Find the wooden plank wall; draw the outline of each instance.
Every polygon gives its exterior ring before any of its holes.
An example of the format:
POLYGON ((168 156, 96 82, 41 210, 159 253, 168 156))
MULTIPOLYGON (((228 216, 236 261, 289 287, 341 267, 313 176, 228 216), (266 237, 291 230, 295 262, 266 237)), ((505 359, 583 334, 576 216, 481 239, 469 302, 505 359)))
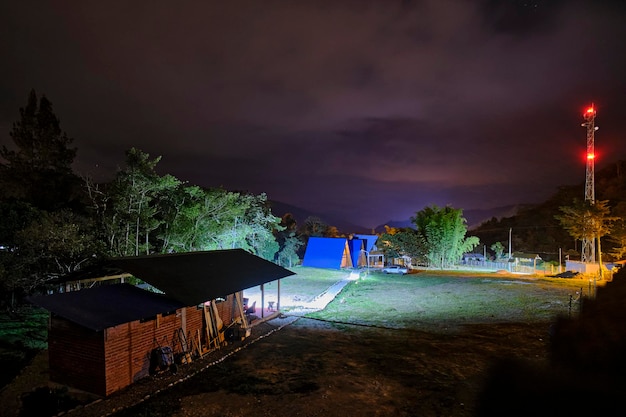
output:
POLYGON ((216 304, 219 315, 223 322, 224 326, 229 326, 239 314, 235 308, 234 295, 230 294, 232 295, 227 296, 225 300, 216 304))

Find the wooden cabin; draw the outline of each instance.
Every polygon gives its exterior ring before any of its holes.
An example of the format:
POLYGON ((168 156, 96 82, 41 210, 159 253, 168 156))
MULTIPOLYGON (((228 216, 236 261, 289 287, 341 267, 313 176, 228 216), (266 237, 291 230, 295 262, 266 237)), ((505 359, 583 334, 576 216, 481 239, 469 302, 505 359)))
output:
POLYGON ((226 251, 195 252, 186 254, 164 255, 109 260, 122 269, 159 289, 162 294, 149 291, 127 284, 101 285, 80 290, 30 298, 31 302, 50 311, 48 343, 51 382, 103 396, 107 396, 159 370, 154 353, 165 347, 179 363, 184 363, 228 343, 227 339, 242 338, 249 334, 249 326, 242 298, 242 290, 290 275, 294 273, 240 249, 226 251))

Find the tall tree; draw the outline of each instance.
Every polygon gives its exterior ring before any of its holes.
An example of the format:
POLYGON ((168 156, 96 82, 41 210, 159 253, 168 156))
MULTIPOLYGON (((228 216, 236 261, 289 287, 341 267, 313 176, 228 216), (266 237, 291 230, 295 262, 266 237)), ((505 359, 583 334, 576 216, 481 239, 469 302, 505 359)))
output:
POLYGON ((326 237, 329 227, 327 223, 320 218, 316 216, 310 216, 305 219, 303 228, 301 233, 307 237, 326 237))
POLYGON ((503 243, 498 241, 498 242, 493 243, 490 247, 491 250, 494 251, 496 260, 498 260, 502 258, 504 253, 505 248, 503 243))
POLYGON ((613 208, 612 213, 616 216, 616 220, 613 224, 613 227, 609 236, 609 241, 614 245, 609 253, 615 260, 623 260, 626 256, 626 202, 620 202, 613 208))
POLYGON ((605 236, 610 234, 613 222, 619 220, 619 218, 610 216, 610 209, 608 205, 608 200, 600 200, 593 202, 575 199, 571 206, 563 206, 559 208, 562 213, 561 215, 556 215, 555 218, 559 220, 562 226, 569 232, 571 236, 578 240, 588 239, 589 240, 597 240, 597 252, 598 262, 602 264, 600 239, 605 236))
POLYGON ((412 264, 419 264, 424 263, 426 250, 425 243, 420 235, 415 229, 409 228, 396 228, 385 226, 385 232, 380 235, 377 241, 377 245, 382 252, 389 258, 395 258, 403 256, 410 256, 412 264))
POLYGON ((54 113, 51 102, 43 95, 39 101, 33 89, 29 94, 27 106, 20 108, 20 120, 14 123, 10 133, 17 149, 12 150, 4 146, 0 149, 0 155, 7 163, 0 163, 0 184, 3 194, 2 199, 16 199, 28 202, 41 209, 50 211, 63 207, 68 207, 80 186, 80 180, 72 171, 71 165, 76 155, 76 148, 70 148, 72 141, 60 127, 60 121, 54 113))
POLYGON ((280 229, 280 218, 272 215, 267 204, 267 198, 264 193, 257 196, 226 191, 221 189, 211 189, 205 190, 195 186, 179 186, 175 193, 170 193, 162 199, 162 210, 166 215, 161 227, 162 231, 159 236, 163 243, 162 250, 166 252, 242 248, 269 260, 273 260, 279 246, 272 231, 280 229))
POLYGON ((473 236, 466 237, 467 230, 466 221, 462 214, 462 210, 453 208, 449 206, 442 208, 432 205, 418 212, 410 219, 414 224, 426 247, 426 256, 431 264, 438 267, 443 268, 451 263, 458 261, 463 253, 473 250, 479 243, 479 239, 473 236))
POLYGON ((258 195, 242 194, 238 194, 238 202, 241 213, 235 216, 230 224, 230 230, 225 229, 222 234, 218 236, 218 240, 227 244, 230 242, 231 247, 237 247, 245 249, 255 254, 268 260, 273 260, 279 249, 279 246, 274 235, 274 230, 282 230, 280 223, 281 219, 271 213, 271 209, 267 203, 267 196, 263 193, 258 195))
POLYGON ((90 194, 93 198, 93 206, 96 210, 107 246, 108 254, 116 256, 136 256, 142 254, 151 254, 155 249, 156 230, 164 223, 164 209, 162 203, 167 195, 175 190, 182 182, 170 175, 161 176, 157 174, 155 168, 161 158, 150 159, 150 155, 135 148, 126 151, 126 166, 118 172, 114 180, 102 191, 91 189, 90 194))
POLYGON ((84 217, 81 182, 73 172, 71 166, 76 154, 76 149, 70 147, 72 140, 60 129, 60 122, 53 111, 51 102, 43 95, 39 101, 34 90, 29 95, 27 105, 20 109, 20 120, 14 123, 10 133, 15 145, 11 150, 4 145, 0 150, 0 217, 2 221, 0 229, 0 269, 2 270, 0 286, 6 301, 6 294, 26 294, 51 278, 70 271, 98 251, 92 231, 92 224, 88 218, 84 217))
POLYGON ((298 227, 297 222, 292 213, 287 213, 282 216, 280 224, 283 230, 277 229, 274 231, 279 247, 279 251, 277 257, 278 264, 282 266, 291 267, 297 264, 300 259, 298 254, 301 247, 303 247, 303 243, 298 234, 298 227))
POLYGON ((295 232, 296 231, 291 231, 285 238, 281 247, 278 253, 278 264, 285 267, 291 267, 299 263, 299 259, 298 250, 303 246, 303 242, 299 239, 295 232))

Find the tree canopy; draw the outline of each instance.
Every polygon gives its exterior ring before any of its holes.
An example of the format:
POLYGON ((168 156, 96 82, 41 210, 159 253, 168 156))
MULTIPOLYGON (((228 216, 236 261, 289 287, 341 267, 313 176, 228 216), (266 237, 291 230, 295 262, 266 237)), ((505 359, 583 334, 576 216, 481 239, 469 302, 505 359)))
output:
MULTIPOLYGON (((71 170, 77 150, 69 147, 72 141, 60 128, 60 122, 52 110, 52 105, 44 96, 39 100, 32 90, 25 108, 20 109, 20 120, 13 125, 11 134, 16 149, 0 148, 0 216, 0 302, 32 291, 57 276, 72 272, 93 260, 108 256, 134 256, 147 254, 219 249, 241 248, 269 260, 276 260, 280 247, 275 235, 282 231, 281 219, 272 214, 265 194, 255 195, 218 189, 207 189, 187 184, 171 175, 161 175, 155 170, 162 157, 151 158, 149 154, 135 148, 127 150, 124 166, 118 170, 112 182, 98 184, 88 177, 81 179, 71 170)), ((293 230, 284 242, 281 260, 291 264, 300 243, 293 230)))
POLYGON ((561 223, 564 228, 569 232, 571 236, 578 240, 582 240, 586 239, 592 241, 597 239, 597 250, 598 261, 602 263, 601 246, 601 238, 611 233, 613 223, 620 218, 610 216, 610 209, 608 200, 604 200, 592 202, 587 200, 583 201, 575 199, 571 206, 564 206, 560 207, 561 214, 555 216, 561 223))
POLYGON ((380 246, 387 256, 396 257, 405 255, 411 257, 413 262, 427 262, 429 265, 442 268, 459 260, 463 254, 472 250, 479 244, 479 239, 475 237, 466 237, 467 230, 466 221, 462 214, 462 210, 453 208, 448 206, 443 208, 432 205, 418 212, 411 219, 416 228, 409 228, 397 229, 386 227, 386 232, 379 237, 380 246))
POLYGON ((423 242, 426 251, 425 255, 431 265, 443 268, 448 265, 459 260, 463 253, 469 252, 475 248, 479 243, 478 237, 466 237, 467 229, 466 222, 461 209, 455 209, 449 206, 441 208, 433 204, 416 213, 410 220, 415 224, 418 235, 423 242))

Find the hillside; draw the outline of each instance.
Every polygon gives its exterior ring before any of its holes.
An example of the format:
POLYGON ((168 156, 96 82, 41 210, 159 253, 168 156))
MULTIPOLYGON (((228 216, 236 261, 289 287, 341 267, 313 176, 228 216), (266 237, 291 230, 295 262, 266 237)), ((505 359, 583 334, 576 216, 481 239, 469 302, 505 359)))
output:
MULTIPOLYGON (((510 205, 488 209, 463 210, 463 217, 467 220, 468 229, 474 229, 484 222, 493 218, 500 219, 504 217, 510 217, 516 215, 519 211, 528 206, 522 205, 510 205)), ((377 233, 381 233, 385 231, 385 226, 396 228, 414 227, 410 219, 403 220, 390 220, 384 224, 377 226, 375 230, 377 233)))
MULTIPOLYGON (((561 214, 559 207, 571 205, 574 199, 584 200, 584 183, 574 186, 563 186, 553 196, 543 203, 521 209, 516 215, 499 219, 492 219, 471 230, 471 234, 480 237, 481 246, 486 245, 488 253, 491 245, 496 242, 502 242, 507 249, 511 233, 512 251, 538 253, 544 260, 559 260, 559 249, 563 258, 569 253, 574 260, 579 256, 580 242, 575 241, 561 226, 555 215, 561 214)), ((595 172, 595 201, 608 200, 614 216, 624 217, 626 212, 626 161, 619 161, 595 172)), ((607 239, 603 239, 602 244, 605 257, 610 250, 611 242, 607 239)))

